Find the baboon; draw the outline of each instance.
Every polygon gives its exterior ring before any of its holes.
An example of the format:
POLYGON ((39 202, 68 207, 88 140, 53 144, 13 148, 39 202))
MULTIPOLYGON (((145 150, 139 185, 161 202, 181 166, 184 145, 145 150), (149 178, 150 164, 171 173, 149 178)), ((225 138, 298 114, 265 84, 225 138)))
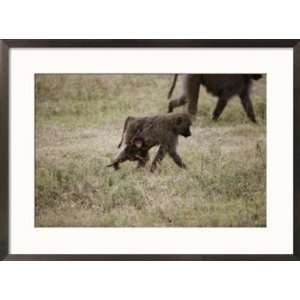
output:
POLYGON ((161 162, 167 153, 170 155, 173 160, 179 167, 184 168, 186 167, 176 150, 178 142, 178 136, 181 135, 187 138, 187 137, 191 136, 191 121, 189 115, 184 113, 174 113, 172 114, 166 114, 149 117, 136 118, 134 117, 128 117, 125 122, 122 135, 121 141, 118 146, 119 148, 122 146, 121 150, 118 156, 114 159, 112 163, 108 165, 109 167, 113 166, 115 169, 119 169, 119 164, 127 160, 138 161, 138 167, 144 167, 149 159, 149 150, 155 146, 159 146, 158 152, 152 162, 151 171, 152 172, 156 169, 157 163, 161 162))
POLYGON ((138 163, 137 167, 144 167, 149 159, 148 149, 145 146, 144 141, 135 135, 128 143, 129 144, 123 145, 117 157, 113 160, 111 164, 107 165, 107 167, 114 167, 115 171, 116 170, 120 169, 119 164, 128 160, 131 161, 138 161, 138 163))
MULTIPOLYGON (((180 97, 170 100, 168 112, 172 112, 174 108, 188 103, 188 111, 191 115, 195 115, 197 111, 198 100, 200 88, 201 85, 205 86, 208 92, 218 97, 218 101, 213 113, 213 120, 217 120, 220 116, 227 104, 230 98, 236 95, 240 97, 242 105, 248 117, 252 122, 256 122, 255 114, 250 96, 250 90, 253 80, 258 80, 263 76, 259 74, 186 74, 183 78, 183 91, 180 97)), ((170 99, 177 80, 178 75, 176 73, 172 85, 168 94, 168 99, 170 99)))

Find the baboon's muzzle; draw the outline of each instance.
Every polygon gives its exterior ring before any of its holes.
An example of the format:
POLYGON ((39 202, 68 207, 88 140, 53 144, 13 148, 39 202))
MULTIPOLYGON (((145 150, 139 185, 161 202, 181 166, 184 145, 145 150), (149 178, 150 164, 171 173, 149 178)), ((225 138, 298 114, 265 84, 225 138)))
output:
POLYGON ((184 137, 188 137, 192 135, 190 130, 188 130, 184 132, 183 135, 184 137))

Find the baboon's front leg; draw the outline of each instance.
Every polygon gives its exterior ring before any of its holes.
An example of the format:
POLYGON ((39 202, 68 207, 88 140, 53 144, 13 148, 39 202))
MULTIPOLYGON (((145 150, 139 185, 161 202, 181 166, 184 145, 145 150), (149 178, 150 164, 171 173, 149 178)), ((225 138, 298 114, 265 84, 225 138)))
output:
POLYGON ((187 75, 183 84, 184 84, 184 88, 186 92, 186 94, 188 105, 188 113, 192 115, 196 115, 198 107, 198 102, 200 89, 201 81, 201 76, 198 74, 194 75, 187 75))
POLYGON ((152 172, 156 169, 157 163, 161 162, 163 159, 166 153, 166 151, 165 147, 161 146, 160 147, 152 163, 151 168, 151 172, 152 172))
POLYGON ((120 169, 119 164, 122 162, 126 161, 128 158, 127 154, 127 150, 126 148, 122 150, 121 151, 118 155, 112 162, 111 164, 107 165, 107 167, 112 167, 116 170, 120 169))
POLYGON ((256 123, 256 119, 255 114, 252 103, 251 99, 249 95, 249 92, 247 92, 242 94, 241 93, 240 97, 242 105, 248 117, 252 122, 256 123))
POLYGON ((117 161, 113 161, 112 163, 106 166, 107 167, 112 167, 116 170, 119 170, 120 169, 119 164, 119 162, 117 161))
POLYGON ((169 154, 173 160, 178 166, 182 168, 186 168, 186 166, 179 155, 176 151, 175 148, 174 150, 170 150, 169 153, 169 154))

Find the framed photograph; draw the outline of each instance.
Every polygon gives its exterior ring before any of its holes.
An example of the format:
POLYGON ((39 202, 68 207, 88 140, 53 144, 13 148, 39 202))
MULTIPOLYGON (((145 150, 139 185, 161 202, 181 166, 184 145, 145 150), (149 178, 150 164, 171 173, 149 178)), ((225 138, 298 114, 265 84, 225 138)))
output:
POLYGON ((300 256, 300 202, 299 198, 300 84, 300 45, 298 40, 1 40, 0 45, 0 143, 0 257, 4 260, 298 260, 300 256))

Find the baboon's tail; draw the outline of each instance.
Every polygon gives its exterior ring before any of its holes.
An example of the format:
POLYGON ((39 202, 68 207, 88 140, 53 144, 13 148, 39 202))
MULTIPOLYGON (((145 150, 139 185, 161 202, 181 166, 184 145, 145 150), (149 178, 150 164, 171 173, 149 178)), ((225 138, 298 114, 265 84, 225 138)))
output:
POLYGON ((179 74, 175 74, 174 77, 173 82, 170 89, 168 93, 168 99, 170 99, 172 95, 173 91, 175 87, 178 75, 179 74))
POLYGON ((118 145, 118 148, 120 148, 123 142, 124 136, 124 134, 125 132, 129 121, 133 119, 133 117, 127 117, 127 119, 125 121, 122 134, 121 140, 118 145))
POLYGON ((250 78, 254 80, 258 80, 263 77, 262 76, 261 74, 260 74, 252 74, 251 73, 250 78))

